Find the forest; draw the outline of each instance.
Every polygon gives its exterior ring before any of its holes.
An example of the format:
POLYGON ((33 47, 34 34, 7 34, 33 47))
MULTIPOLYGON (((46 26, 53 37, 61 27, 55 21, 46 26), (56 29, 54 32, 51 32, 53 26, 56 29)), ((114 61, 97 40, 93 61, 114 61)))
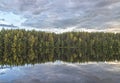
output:
POLYGON ((17 29, 5 30, 7 29, 2 29, 0 32, 0 65, 22 65, 29 64, 42 63, 51 61, 60 60, 68 62, 77 62, 96 61, 109 61, 120 60, 120 33, 114 33, 96 32, 91 32, 93 33, 85 32, 69 32, 58 34, 32 30, 17 29))

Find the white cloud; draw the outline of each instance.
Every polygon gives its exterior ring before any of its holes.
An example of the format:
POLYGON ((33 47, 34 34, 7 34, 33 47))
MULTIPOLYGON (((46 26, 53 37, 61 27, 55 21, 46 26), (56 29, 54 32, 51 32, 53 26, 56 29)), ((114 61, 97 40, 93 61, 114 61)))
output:
MULTIPOLYGON (((53 29, 55 29, 55 31, 62 31, 60 30, 69 31, 77 29, 75 30, 80 30, 84 28, 86 30, 90 30, 92 31, 97 30, 101 31, 105 29, 109 28, 109 22, 118 22, 117 23, 119 26, 120 22, 120 1, 118 0, 1 0, 0 3, 0 11, 9 13, 12 12, 12 13, 18 15, 16 16, 24 17, 24 20, 20 21, 22 19, 20 18, 19 20, 21 25, 20 26, 29 28, 31 27, 35 29, 44 30, 48 31, 49 30, 52 28, 53 29), (76 27, 75 29, 71 29, 71 27, 76 27)), ((115 23, 114 23, 113 27, 116 26, 115 23)), ((16 22, 15 23, 16 25, 16 22)))

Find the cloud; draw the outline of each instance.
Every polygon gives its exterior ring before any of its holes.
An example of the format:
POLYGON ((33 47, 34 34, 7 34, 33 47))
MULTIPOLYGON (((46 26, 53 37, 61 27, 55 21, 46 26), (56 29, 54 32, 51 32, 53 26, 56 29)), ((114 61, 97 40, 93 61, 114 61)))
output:
POLYGON ((0 27, 7 27, 16 28, 18 26, 14 26, 12 23, 11 25, 5 24, 0 24, 0 27))
POLYGON ((5 21, 5 19, 0 19, 0 21, 5 21))
MULTIPOLYGON (((48 28, 46 29, 57 28, 66 29, 69 27, 76 27, 76 29, 84 28, 87 29, 99 29, 97 30, 105 29, 111 27, 107 24, 110 23, 111 23, 110 25, 112 26, 112 22, 114 22, 118 23, 119 26, 120 22, 120 0, 1 0, 0 3, 0 11, 5 12, 11 12, 18 15, 22 16, 26 19, 22 24, 21 22, 21 26, 38 28, 39 29, 43 29, 48 28)), ((114 26, 113 27, 114 29, 114 26)))

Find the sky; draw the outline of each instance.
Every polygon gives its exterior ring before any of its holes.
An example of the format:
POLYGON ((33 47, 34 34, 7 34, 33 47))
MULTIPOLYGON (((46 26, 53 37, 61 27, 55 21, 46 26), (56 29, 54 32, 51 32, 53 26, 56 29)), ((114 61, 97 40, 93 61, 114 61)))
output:
POLYGON ((105 31, 120 32, 120 27, 119 29, 120 23, 120 0, 0 0, 0 28, 8 28, 17 29, 15 28, 24 29, 32 29, 45 31, 56 32, 78 31, 105 31))

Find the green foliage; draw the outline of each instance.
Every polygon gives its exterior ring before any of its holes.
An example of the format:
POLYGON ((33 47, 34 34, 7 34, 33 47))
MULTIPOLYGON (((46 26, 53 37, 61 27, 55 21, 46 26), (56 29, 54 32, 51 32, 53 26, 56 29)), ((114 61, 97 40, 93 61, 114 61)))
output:
POLYGON ((115 34, 113 33, 95 32, 91 33, 85 32, 68 32, 60 34, 50 33, 38 31, 30 31, 15 29, 17 30, 8 30, 2 29, 0 32, 0 64, 4 63, 7 64, 12 65, 14 62, 14 65, 18 65, 28 63, 32 63, 32 64, 41 62, 59 60, 75 62, 76 61, 80 62, 83 61, 93 61, 98 60, 96 61, 101 61, 110 60, 108 61, 115 60, 120 60, 120 35, 119 33, 115 34))

